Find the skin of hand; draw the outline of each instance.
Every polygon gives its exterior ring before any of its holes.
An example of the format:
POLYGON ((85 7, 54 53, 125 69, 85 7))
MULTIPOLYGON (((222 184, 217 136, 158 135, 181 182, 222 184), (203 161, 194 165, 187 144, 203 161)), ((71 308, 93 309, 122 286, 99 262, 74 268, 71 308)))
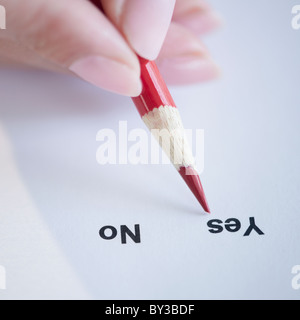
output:
POLYGON ((215 78, 218 74, 218 69, 198 37, 212 30, 219 26, 220 20, 208 4, 202 0, 61 0, 57 1, 41 0, 0 0, 0 5, 4 7, 6 12, 6 30, 0 30, 0 64, 5 66, 12 65, 35 67, 52 71, 72 74, 108 91, 128 96, 137 96, 141 92, 140 69, 137 54, 149 60, 156 60, 159 67, 167 82, 171 84, 186 84, 210 80, 215 78), (98 8, 101 6, 105 14, 98 8))

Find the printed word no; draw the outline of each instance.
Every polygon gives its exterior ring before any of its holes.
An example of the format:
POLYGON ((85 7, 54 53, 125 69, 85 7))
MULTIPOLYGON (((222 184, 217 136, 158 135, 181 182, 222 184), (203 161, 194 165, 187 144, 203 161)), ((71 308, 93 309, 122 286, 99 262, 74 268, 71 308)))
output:
POLYGON ((292 274, 296 275, 292 278, 292 288, 295 290, 299 290, 300 288, 300 265, 297 265, 293 266, 292 270, 292 274))
POLYGON ((6 11, 5 6, 4 8, 1 4, 0 7, 0 29, 6 29, 6 11))
POLYGON ((291 22, 292 26, 293 29, 295 30, 299 30, 300 28, 300 5, 295 5, 292 9, 292 13, 293 17, 291 22))
POLYGON ((5 290, 6 288, 6 271, 4 267, 0 265, 0 290, 5 290))
MULTIPOLYGON (((140 243, 141 241, 140 225, 136 224, 135 226, 134 224, 134 231, 132 231, 125 225, 121 225, 120 228, 120 239, 122 244, 126 244, 127 242, 128 237, 135 243, 140 243)), ((116 238, 118 234, 117 228, 113 226, 107 225, 108 226, 104 226, 99 230, 99 234, 102 239, 107 240, 111 240, 116 238)))

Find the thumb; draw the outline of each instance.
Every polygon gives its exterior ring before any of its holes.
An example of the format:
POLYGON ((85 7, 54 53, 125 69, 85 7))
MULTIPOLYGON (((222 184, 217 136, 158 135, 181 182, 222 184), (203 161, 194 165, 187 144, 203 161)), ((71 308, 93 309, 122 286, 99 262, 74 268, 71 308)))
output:
MULTIPOLYGON (((91 2, 84 0, 62 0, 58 1, 40 0, 21 1, 17 0, 1 0, 7 12, 7 34, 11 41, 17 42, 17 48, 23 47, 29 49, 31 54, 43 59, 45 63, 55 64, 58 68, 70 71, 89 82, 104 89, 124 95, 135 96, 141 92, 140 71, 138 60, 135 54, 118 31, 99 10, 91 2)), ((0 48, 5 47, 5 39, 0 39, 0 48)))
POLYGON ((113 22, 123 34, 136 53, 145 58, 151 60, 155 60, 157 57, 160 51, 170 25, 176 0, 102 0, 101 3, 106 13, 113 22))

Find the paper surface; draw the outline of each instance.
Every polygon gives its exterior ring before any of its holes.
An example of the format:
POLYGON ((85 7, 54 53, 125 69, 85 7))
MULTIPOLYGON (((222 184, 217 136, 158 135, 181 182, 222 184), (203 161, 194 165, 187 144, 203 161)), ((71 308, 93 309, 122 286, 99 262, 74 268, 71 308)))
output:
POLYGON ((235 0, 223 2, 211 1, 224 17, 226 23, 221 31, 204 39, 222 70, 222 76, 217 82, 182 88, 170 88, 181 114, 186 128, 205 130, 205 167, 201 177, 212 212, 210 216, 203 214, 199 205, 171 165, 101 165, 95 160, 100 141, 96 141, 97 132, 103 128, 118 129, 120 120, 127 120, 129 129, 145 128, 130 99, 103 92, 79 80, 41 72, 8 70, 0 70, 0 260, 1 270, 0 279, 5 277, 5 289, 0 287, 0 299, 232 299, 300 299, 296 265, 300 265, 299 235, 300 231, 299 108, 300 32, 291 27, 291 11, 293 3, 285 1, 255 1, 245 4, 235 0), (135 225, 139 225, 141 243, 135 243, 128 235, 126 244, 121 243, 120 226, 126 226, 133 232, 135 225), (116 228, 117 236, 110 241, 99 237, 99 231, 104 225, 116 228), (250 224, 251 217, 264 235, 254 230, 248 236, 244 236, 250 224), (240 230, 236 232, 227 231, 236 228, 236 223, 241 223, 240 230))

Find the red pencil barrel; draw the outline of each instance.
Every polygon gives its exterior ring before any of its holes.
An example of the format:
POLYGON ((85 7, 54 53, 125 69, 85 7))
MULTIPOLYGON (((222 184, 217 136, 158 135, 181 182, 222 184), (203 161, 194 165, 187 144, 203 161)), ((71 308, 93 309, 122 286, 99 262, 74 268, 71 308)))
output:
POLYGON ((142 117, 150 111, 163 105, 164 106, 166 105, 176 107, 172 97, 154 61, 150 61, 139 57, 141 68, 141 79, 143 86, 142 92, 140 96, 132 98, 133 101, 136 106, 138 111, 142 117))
MULTIPOLYGON (((142 92, 140 96, 132 98, 133 101, 136 106, 138 111, 142 117, 144 116, 154 109, 163 106, 170 106, 176 108, 175 104, 167 87, 155 63, 155 62, 139 58, 141 67, 141 79, 143 86, 142 92)), ((197 199, 203 208, 206 212, 210 212, 208 205, 201 183, 200 179, 196 171, 191 167, 180 167, 179 172, 182 177, 197 199)))

